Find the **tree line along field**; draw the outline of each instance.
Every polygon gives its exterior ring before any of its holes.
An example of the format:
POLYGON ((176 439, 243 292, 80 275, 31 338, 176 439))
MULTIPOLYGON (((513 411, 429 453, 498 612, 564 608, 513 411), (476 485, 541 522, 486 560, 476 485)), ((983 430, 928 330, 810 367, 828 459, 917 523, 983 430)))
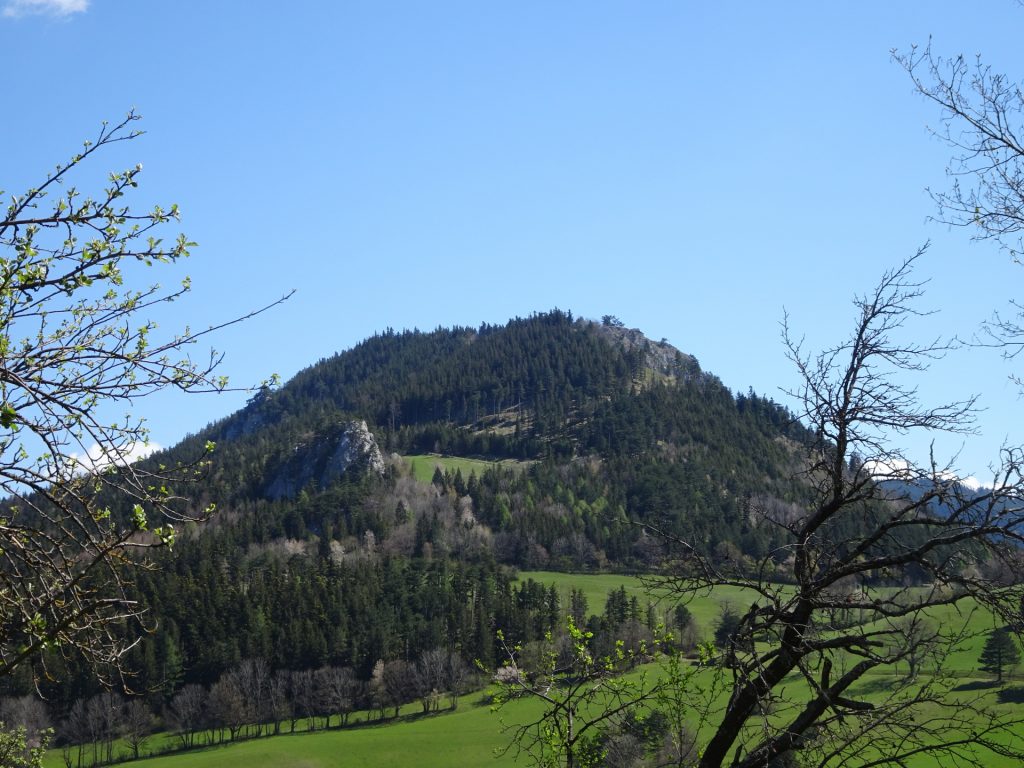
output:
MULTIPOLYGON (((573 574, 537 571, 519 571, 520 580, 528 579, 555 586, 564 597, 572 589, 578 589, 585 594, 592 612, 601 609, 610 591, 624 587, 629 596, 636 596, 643 602, 650 598, 657 601, 659 596, 646 587, 641 577, 610 574, 573 574)), ((719 586, 711 593, 688 604, 688 608, 705 639, 710 639, 722 606, 728 604, 742 612, 750 602, 749 594, 739 587, 719 586)), ((978 669, 978 659, 985 640, 983 635, 976 633, 967 638, 947 660, 947 669, 970 679, 986 677, 978 669)), ((992 627, 991 617, 980 609, 973 615, 966 611, 948 607, 934 609, 935 622, 952 625, 969 623, 981 631, 992 627)))
MULTIPOLYGON (((523 764, 527 756, 499 750, 510 742, 504 726, 536 719, 542 712, 541 702, 528 697, 509 702, 496 713, 490 705, 490 688, 462 696, 456 710, 423 715, 417 703, 403 704, 399 718, 379 722, 371 712, 354 712, 347 727, 311 732, 299 728, 295 733, 249 739, 134 761, 143 768, 204 768, 216 766, 280 766, 284 768, 328 768, 334 766, 363 766, 370 768, 408 764, 413 755, 418 766, 497 766, 523 764)), ((572 574, 537 571, 520 573, 520 578, 554 586, 566 600, 571 589, 584 593, 591 613, 599 613, 611 593, 620 590, 644 602, 652 598, 662 614, 671 605, 647 588, 641 577, 609 574, 572 574)), ((984 630, 993 624, 986 612, 935 608, 930 618, 951 626, 969 623, 973 631, 961 646, 946 659, 946 671, 963 682, 955 688, 971 695, 990 686, 992 677, 980 671, 978 661, 984 641, 984 630)), ((688 606, 702 638, 710 638, 725 603, 741 611, 749 599, 740 588, 721 587, 692 601, 688 606)), ((856 693, 867 702, 886 688, 891 675, 879 674, 865 678, 856 693)), ((176 739, 170 734, 154 734, 143 753, 159 752, 176 739)), ((68 765, 59 748, 53 748, 44 761, 46 766, 56 768, 68 765)), ((990 754, 983 763, 997 768, 1016 766, 1017 761, 990 754)), ((1004 683, 1009 686, 1019 685, 1019 670, 1010 670, 1004 683)), ((921 767, 935 765, 934 758, 924 757, 906 764, 921 767)), ((656 663, 645 667, 646 673, 657 674, 656 663)), ((118 745, 114 753, 127 755, 127 747, 118 745)), ((1021 705, 1009 703, 996 706, 1008 710, 1021 705)), ((926 663, 921 672, 923 682, 929 675, 926 663)), ((998 689, 992 686, 989 694, 994 700, 998 689)))

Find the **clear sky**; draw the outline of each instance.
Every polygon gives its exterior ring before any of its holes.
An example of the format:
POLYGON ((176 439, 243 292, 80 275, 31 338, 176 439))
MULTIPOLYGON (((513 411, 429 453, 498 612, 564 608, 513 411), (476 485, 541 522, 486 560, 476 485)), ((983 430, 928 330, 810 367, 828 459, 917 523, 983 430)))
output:
MULTIPOLYGON (((151 2, 140 0, 0 0, 0 60, 4 74, 0 187, 10 194, 34 184, 107 121, 137 107, 148 135, 101 158, 78 179, 83 188, 112 168, 145 163, 136 205, 179 202, 184 214, 182 229, 201 245, 187 264, 160 277, 167 285, 189 273, 195 291, 161 322, 206 327, 298 290, 290 302, 215 339, 235 384, 255 383, 275 372, 284 377, 381 329, 493 323, 557 307, 594 319, 609 313, 694 355, 730 387, 773 395, 795 379, 778 340, 783 307, 812 343, 838 340, 852 323, 849 299, 926 241, 933 245, 918 274, 933 280, 924 307, 942 310, 915 327, 922 337, 971 333, 990 312, 1021 293, 1024 274, 994 248, 925 221, 933 209, 924 187, 943 187, 948 150, 926 132, 937 117, 890 58, 890 50, 932 40, 938 53, 981 53, 996 69, 1024 79, 1020 38, 1024 9, 1010 0, 963 2, 397 2, 151 2)), ((1024 441, 1017 390, 1005 379, 1011 368, 992 351, 966 350, 940 363, 920 385, 926 401, 981 393, 983 436, 962 446, 962 471, 979 475, 1003 440, 1024 441)), ((244 394, 211 397, 160 397, 141 406, 157 442, 167 445, 242 405, 244 394)), ((939 441, 940 449, 959 449, 959 439, 939 441)))

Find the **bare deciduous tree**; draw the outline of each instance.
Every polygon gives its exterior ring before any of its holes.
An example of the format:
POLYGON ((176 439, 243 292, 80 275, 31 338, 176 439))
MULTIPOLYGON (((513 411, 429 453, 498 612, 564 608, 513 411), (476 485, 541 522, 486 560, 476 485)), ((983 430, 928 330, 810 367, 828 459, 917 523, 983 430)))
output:
POLYGON ((272 720, 271 672, 264 658, 244 659, 230 674, 234 674, 244 702, 246 724, 254 726, 256 737, 262 735, 263 726, 272 720))
POLYGON ((359 686, 359 682, 353 669, 349 667, 326 667, 317 671, 316 675, 317 687, 320 691, 320 697, 325 714, 327 727, 330 727, 330 716, 335 713, 339 714, 340 725, 346 725, 349 716, 355 708, 356 696, 359 686))
POLYGON ((306 718, 308 730, 316 730, 316 716, 321 711, 320 694, 318 689, 315 670, 303 670, 291 672, 291 697, 295 713, 306 718))
POLYGON ((65 764, 69 768, 73 763, 77 768, 81 768, 83 761, 83 753, 85 744, 89 742, 91 737, 86 700, 79 699, 74 702, 61 726, 61 734, 65 742, 63 757, 65 764), (71 745, 75 746, 76 758, 73 762, 71 754, 71 745))
POLYGON ((413 665, 401 659, 385 662, 382 679, 384 687, 386 700, 393 709, 393 716, 397 718, 402 704, 414 699, 416 695, 414 677, 415 673, 413 665))
POLYGON ((272 723, 272 729, 275 736, 281 732, 282 723, 287 720, 290 724, 292 733, 297 718, 293 703, 289 697, 290 673, 283 670, 277 670, 270 679, 268 710, 272 723))
POLYGON ((86 705, 86 716, 93 749, 93 763, 98 762, 99 750, 102 754, 102 759, 109 763, 113 760, 113 745, 121 730, 121 714, 123 703, 123 697, 111 691, 105 691, 90 698, 86 705))
MULTIPOLYGON (((922 49, 913 48, 907 53, 892 52, 894 59, 908 73, 917 92, 940 108, 940 121, 933 134, 947 144, 954 153, 946 169, 952 183, 948 190, 929 190, 938 210, 936 218, 940 223, 970 229, 972 239, 995 242, 1019 264, 1024 256, 1024 93, 1019 83, 985 65, 979 56, 972 61, 962 55, 947 59, 934 55, 930 44, 922 49)), ((1017 357, 1024 348, 1024 305, 1012 299, 1009 312, 997 312, 983 327, 981 343, 1002 347, 1007 358, 1017 357)), ((1018 375, 1017 384, 1024 384, 1018 375)))
POLYGON ((208 711, 214 724, 221 729, 221 738, 223 742, 223 732, 226 728, 231 739, 235 740, 247 722, 248 708, 245 700, 241 683, 237 674, 233 670, 222 675, 210 690, 208 711))
POLYGON ((469 667, 457 651, 448 651, 445 667, 445 684, 448 690, 449 706, 453 710, 457 708, 460 695, 465 692, 465 688, 470 677, 471 671, 469 667))
POLYGON ((181 688, 175 695, 171 701, 165 716, 167 727, 175 733, 181 741, 182 749, 188 749, 195 745, 195 734, 202 728, 206 718, 207 694, 203 687, 195 684, 190 684, 181 688))
POLYGON ((417 695, 420 699, 424 714, 437 709, 440 696, 446 685, 446 679, 447 653, 443 649, 435 648, 424 651, 415 665, 414 674, 414 681, 417 695))
POLYGON ((915 430, 966 432, 972 428, 973 398, 929 408, 921 404, 909 379, 948 348, 944 343, 918 344, 903 339, 923 288, 912 276, 912 258, 884 276, 873 290, 855 300, 856 322, 848 340, 817 354, 807 354, 784 322, 784 340, 801 382, 792 392, 810 434, 804 473, 814 498, 801 515, 765 516, 765 522, 782 530, 789 544, 769 557, 788 570, 788 584, 772 580, 767 562, 755 573, 703 555, 691 543, 679 540, 672 587, 682 599, 721 585, 741 586, 750 597, 725 643, 728 648, 714 672, 729 694, 708 708, 700 733, 702 768, 766 766, 799 752, 800 765, 901 765, 924 755, 946 764, 984 766, 992 754, 1020 756, 1019 741, 1005 738, 1024 718, 990 708, 983 693, 948 695, 956 682, 943 672, 946 655, 991 617, 1008 624, 1017 614, 1024 589, 1019 581, 1024 525, 1024 452, 1006 447, 988 489, 973 493, 957 482, 953 466, 932 460, 921 467, 895 445, 893 439, 915 430), (1019 580, 1002 582, 986 576, 1000 563, 1019 580), (945 614, 960 621, 935 621, 945 614))
POLYGON ((122 728, 125 742, 129 748, 134 759, 139 759, 142 747, 146 744, 153 732, 154 722, 153 715, 143 699, 133 697, 125 702, 122 714, 122 728))
POLYGON ((274 696, 277 703, 276 708, 280 717, 288 720, 291 734, 295 732, 298 721, 302 716, 297 695, 296 673, 290 670, 277 670, 274 675, 273 684, 274 696))

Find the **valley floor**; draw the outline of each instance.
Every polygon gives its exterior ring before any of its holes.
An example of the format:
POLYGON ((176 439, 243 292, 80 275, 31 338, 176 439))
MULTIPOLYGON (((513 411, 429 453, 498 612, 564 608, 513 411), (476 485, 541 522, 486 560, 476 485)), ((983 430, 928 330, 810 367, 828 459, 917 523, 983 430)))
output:
MULTIPOLYGON (((525 755, 517 757, 514 750, 500 752, 510 739, 502 724, 524 722, 537 718, 542 709, 536 700, 524 699, 508 703, 498 712, 492 711, 486 691, 476 691, 460 698, 457 710, 445 710, 429 715, 421 715, 419 704, 404 705, 399 718, 382 722, 367 719, 367 713, 355 713, 350 727, 250 739, 130 762, 140 768, 385 768, 409 765, 444 768, 524 765, 530 762, 525 755)), ((599 610, 610 590, 624 586, 630 594, 648 595, 639 578, 613 575, 579 575, 544 572, 523 572, 521 578, 531 578, 567 591, 572 587, 585 592, 592 610, 599 610)), ((976 670, 980 644, 963 648, 950 659, 952 672, 963 681, 960 689, 996 693, 989 680, 976 670)), ((730 600, 742 605, 742 592, 720 592, 695 600, 690 609, 705 634, 709 634, 721 601, 730 600)), ((1018 761, 992 755, 985 758, 984 764, 993 768, 1018 768, 1018 761)), ((66 765, 60 749, 54 749, 45 759, 46 768, 61 768, 66 765)), ((886 675, 876 675, 866 684, 873 690, 884 690, 888 684, 886 675)), ((170 737, 158 735, 151 740, 145 751, 156 750, 170 737)), ((914 768, 938 765, 933 757, 908 764, 914 768)), ((1021 691, 1022 678, 1017 674, 1006 682, 1021 691)), ((998 705, 1007 712, 1020 710, 1021 704, 998 705)), ((124 754, 127 748, 119 746, 116 753, 124 754)))

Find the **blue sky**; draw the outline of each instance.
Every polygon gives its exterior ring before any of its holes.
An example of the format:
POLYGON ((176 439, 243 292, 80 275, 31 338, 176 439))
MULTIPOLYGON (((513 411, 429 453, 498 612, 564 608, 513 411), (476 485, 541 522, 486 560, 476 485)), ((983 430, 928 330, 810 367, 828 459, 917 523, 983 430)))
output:
MULTIPOLYGON (((971 333, 989 313, 1020 293, 1024 272, 990 246, 925 221, 933 209, 924 188, 943 186, 948 150, 926 132, 938 114, 916 94, 888 52, 930 39, 938 53, 982 53, 995 68, 1024 79, 1019 33, 1024 10, 1009 0, 973 3, 393 2, 140 2, 136 0, 0 0, 0 56, 5 76, 0 187, 10 194, 32 185, 106 121, 137 107, 148 135, 101 158, 79 178, 83 188, 112 168, 145 163, 136 204, 179 202, 183 230, 201 245, 188 263, 159 277, 166 285, 191 274, 195 291, 161 322, 202 327, 246 312, 297 288, 290 302, 215 339, 227 353, 225 369, 239 385, 294 372, 381 329, 492 322, 557 307, 594 319, 609 313, 694 355, 729 386, 784 398, 777 389, 795 381, 777 334, 784 306, 812 345, 837 340, 851 324, 850 297, 928 240, 933 244, 918 273, 932 281, 923 307, 942 310, 914 327, 921 337, 971 333)), ((960 450, 963 473, 981 473, 1002 441, 1024 440, 1016 389, 1005 380, 1012 368, 991 351, 966 350, 939 363, 919 387, 926 400, 982 394, 981 439, 939 439, 940 451, 960 450)), ((167 444, 240 406, 244 394, 215 397, 160 397, 141 406, 159 443, 167 444)), ((928 441, 916 440, 910 449, 924 456, 928 441)))

